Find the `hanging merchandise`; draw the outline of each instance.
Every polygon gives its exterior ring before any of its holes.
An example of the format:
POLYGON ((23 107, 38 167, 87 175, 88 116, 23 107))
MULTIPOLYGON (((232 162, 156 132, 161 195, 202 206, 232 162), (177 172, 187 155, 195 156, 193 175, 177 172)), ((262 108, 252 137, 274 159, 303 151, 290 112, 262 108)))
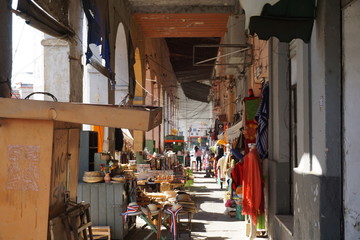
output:
POLYGON ((121 128, 115 128, 115 150, 120 151, 122 151, 123 146, 124 142, 124 136, 122 131, 121 128))
POLYGON ((256 147, 253 147, 249 153, 244 157, 243 176, 243 205, 242 214, 246 215, 250 215, 253 224, 256 225, 257 223, 259 214, 264 213, 264 206, 262 184, 262 178, 259 165, 260 159, 256 147))
POLYGON ((224 131, 224 123, 218 119, 215 120, 214 133, 214 139, 212 140, 218 140, 218 135, 222 134, 224 131))
POLYGON ((262 92, 262 99, 260 105, 256 114, 255 119, 257 120, 258 124, 256 139, 256 146, 258 150, 260 158, 263 159, 267 157, 268 149, 268 130, 269 108, 269 84, 267 81, 264 85, 262 92))
POLYGON ((254 96, 251 89, 249 89, 249 92, 250 96, 243 99, 245 107, 244 105, 245 112, 244 116, 245 120, 244 126, 245 128, 243 132, 244 133, 245 141, 245 146, 246 152, 249 152, 249 149, 248 144, 254 143, 256 142, 256 138, 257 122, 255 118, 260 101, 260 98, 254 96))

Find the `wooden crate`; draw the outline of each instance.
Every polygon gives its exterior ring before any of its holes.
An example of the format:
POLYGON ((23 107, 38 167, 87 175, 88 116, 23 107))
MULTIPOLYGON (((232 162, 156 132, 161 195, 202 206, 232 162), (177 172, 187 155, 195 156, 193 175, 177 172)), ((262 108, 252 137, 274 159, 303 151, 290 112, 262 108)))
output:
POLYGON ((92 226, 93 239, 95 240, 98 239, 104 239, 106 236, 108 240, 111 240, 111 235, 110 226, 92 226))

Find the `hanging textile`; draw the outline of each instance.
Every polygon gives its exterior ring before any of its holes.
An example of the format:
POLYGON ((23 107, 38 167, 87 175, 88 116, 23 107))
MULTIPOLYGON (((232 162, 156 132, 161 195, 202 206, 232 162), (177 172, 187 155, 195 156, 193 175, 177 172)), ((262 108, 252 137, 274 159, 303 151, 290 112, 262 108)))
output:
POLYGON ((218 134, 219 136, 222 132, 223 134, 224 129, 224 125, 223 122, 218 119, 215 120, 214 131, 214 139, 212 140, 218 140, 218 134))
POLYGON ((98 134, 98 152, 103 152, 103 148, 104 136, 104 127, 102 126, 92 126, 92 130, 97 132, 98 134))
POLYGON ((115 150, 120 151, 122 151, 124 143, 124 136, 121 128, 115 128, 115 150))
POLYGON ((245 120, 244 127, 245 128, 243 132, 244 133, 245 141, 245 148, 246 152, 249 152, 248 144, 257 142, 256 141, 256 135, 257 123, 255 117, 260 102, 260 98, 258 97, 251 96, 249 97, 245 97, 243 101, 244 101, 245 114, 244 115, 245 120))
MULTIPOLYGON (((83 0, 83 6, 86 17, 88 21, 88 32, 87 37, 88 39, 86 57, 86 64, 90 63, 90 60, 93 54, 90 48, 90 44, 94 44, 97 46, 101 46, 101 56, 105 61, 105 65, 106 69, 110 72, 110 75, 112 75, 112 71, 110 65, 110 54, 109 35, 110 31, 109 16, 108 0, 83 0)), ((99 59, 97 62, 101 62, 99 59)))
POLYGON ((256 147, 255 147, 244 157, 243 176, 243 205, 242 214, 250 216, 254 225, 257 223, 257 218, 259 214, 263 213, 263 200, 262 181, 259 163, 260 163, 260 159, 256 147))
POLYGON ((232 170, 231 175, 233 180, 232 182, 232 186, 231 186, 234 191, 238 188, 237 187, 242 185, 243 181, 243 162, 238 162, 232 170))
POLYGON ((269 108, 269 82, 265 83, 262 92, 262 99, 259 108, 255 117, 257 121, 258 125, 256 139, 256 147, 257 147, 260 158, 263 159, 267 157, 268 149, 268 128, 269 108))

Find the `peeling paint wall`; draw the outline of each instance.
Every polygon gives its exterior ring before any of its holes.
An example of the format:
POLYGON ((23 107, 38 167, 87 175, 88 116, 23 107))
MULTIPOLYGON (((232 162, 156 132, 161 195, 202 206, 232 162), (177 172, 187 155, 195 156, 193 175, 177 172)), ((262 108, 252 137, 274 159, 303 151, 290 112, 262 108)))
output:
POLYGON ((360 150, 359 146, 360 138, 360 129, 358 121, 360 114, 360 110, 359 106, 360 98, 359 90, 360 88, 360 72, 359 67, 360 57, 360 49, 358 45, 359 39, 359 31, 353 31, 360 28, 360 1, 354 1, 343 9, 343 53, 344 71, 343 75, 344 91, 343 97, 344 101, 344 138, 343 142, 344 150, 344 172, 343 176, 344 182, 343 188, 344 200, 344 232, 346 240, 360 239, 360 190, 359 186, 360 180, 360 160, 359 162, 360 150))

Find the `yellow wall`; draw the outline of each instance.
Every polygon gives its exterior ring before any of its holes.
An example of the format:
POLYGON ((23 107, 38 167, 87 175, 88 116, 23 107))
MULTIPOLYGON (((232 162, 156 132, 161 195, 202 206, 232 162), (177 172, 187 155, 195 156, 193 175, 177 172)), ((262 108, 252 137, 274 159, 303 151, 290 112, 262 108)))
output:
MULTIPOLYGON (((144 80, 142 72, 142 61, 139 49, 137 48, 136 47, 135 56, 135 62, 134 69, 136 81, 135 90, 135 94, 134 105, 143 105, 145 104, 144 97, 144 92, 145 92, 143 88, 144 84, 144 80)), ((143 143, 144 145, 144 138, 145 132, 143 131, 139 131, 135 130, 133 131, 134 143, 134 150, 135 152, 142 151, 144 148, 143 143)))

